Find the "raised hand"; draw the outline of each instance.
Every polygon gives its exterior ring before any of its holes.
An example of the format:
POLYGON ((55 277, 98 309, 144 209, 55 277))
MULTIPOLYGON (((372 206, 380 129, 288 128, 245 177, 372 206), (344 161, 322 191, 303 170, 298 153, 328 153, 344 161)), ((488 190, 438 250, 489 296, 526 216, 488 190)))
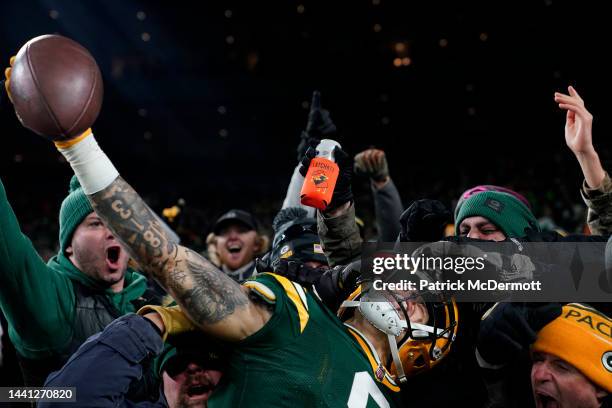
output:
POLYGON ((444 230, 447 224, 452 223, 452 216, 449 210, 440 201, 427 199, 422 199, 413 202, 401 215, 399 221, 401 225, 400 240, 404 242, 432 242, 440 240, 444 237, 444 230))
POLYGON ((565 130, 565 139, 568 146, 576 155, 583 153, 590 153, 595 151, 592 142, 592 128, 593 116, 586 108, 583 100, 572 86, 568 86, 569 95, 559 93, 555 93, 555 100, 559 105, 560 108, 567 111, 565 130))
MULTIPOLYGON (((343 150, 338 145, 334 149, 334 158, 339 167, 339 173, 330 204, 325 210, 328 213, 341 207, 348 203, 353 201, 352 187, 351 187, 353 171, 353 165, 351 157, 343 150)), ((317 155, 317 151, 313 148, 309 148, 301 159, 300 162, 299 172, 305 177, 312 160, 317 155)))
POLYGON ((605 173, 592 142, 592 128, 593 116, 586 108, 584 102, 575 89, 571 85, 568 88, 569 95, 556 92, 554 98, 560 108, 567 111, 565 129, 565 136, 566 144, 575 155, 582 169, 587 185, 591 188, 598 188, 604 179, 605 173))
POLYGON ((333 133, 336 131, 336 127, 331 119, 329 111, 321 108, 321 95, 319 91, 314 91, 313 93, 309 115, 306 127, 306 132, 312 137, 320 139, 333 133))
POLYGON ((305 130, 301 133, 301 140, 297 148, 298 160, 299 162, 310 147, 315 148, 321 139, 336 133, 336 127, 331 118, 328 110, 322 109, 321 104, 321 95, 319 91, 314 91, 312 97, 308 119, 305 130))
POLYGON ((374 149, 368 149, 356 155, 354 159, 355 165, 355 174, 363 174, 371 178, 373 181, 383 183, 389 180, 389 171, 388 164, 384 150, 374 149))

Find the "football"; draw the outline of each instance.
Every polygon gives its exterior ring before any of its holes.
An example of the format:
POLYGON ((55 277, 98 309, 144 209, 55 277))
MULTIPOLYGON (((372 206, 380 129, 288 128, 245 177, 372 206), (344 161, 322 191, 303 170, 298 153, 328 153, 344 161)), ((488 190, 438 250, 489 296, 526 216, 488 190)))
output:
POLYGON ((71 39, 57 35, 43 35, 30 40, 20 49, 13 63, 10 78, 10 90, 16 114, 23 125, 36 133, 56 141, 70 139, 82 133, 93 124, 99 114, 103 98, 103 83, 98 65, 87 49, 71 39))

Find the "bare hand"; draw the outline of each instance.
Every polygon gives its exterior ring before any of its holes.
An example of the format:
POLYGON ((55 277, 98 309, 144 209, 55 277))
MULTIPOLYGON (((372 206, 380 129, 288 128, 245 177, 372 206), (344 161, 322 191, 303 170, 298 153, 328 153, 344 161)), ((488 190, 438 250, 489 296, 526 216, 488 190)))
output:
POLYGON ((388 182, 389 174, 388 165, 384 151, 377 149, 368 149, 356 155, 354 159, 355 165, 355 172, 358 174, 363 174, 368 176, 377 182, 384 183, 388 182))
POLYGON ((555 92, 554 100, 558 103, 560 108, 567 111, 565 130, 565 139, 568 146, 575 155, 594 153, 594 148, 592 142, 592 128, 593 116, 585 107, 584 102, 573 87, 568 86, 569 95, 555 92))
POLYGON ((555 93, 554 99, 558 103, 560 108, 567 111, 565 129, 565 137, 566 143, 575 155, 581 167, 587 185, 592 189, 599 188, 605 177, 605 173, 592 142, 592 128, 593 116, 585 107, 584 102, 573 87, 568 87, 569 94, 555 93))

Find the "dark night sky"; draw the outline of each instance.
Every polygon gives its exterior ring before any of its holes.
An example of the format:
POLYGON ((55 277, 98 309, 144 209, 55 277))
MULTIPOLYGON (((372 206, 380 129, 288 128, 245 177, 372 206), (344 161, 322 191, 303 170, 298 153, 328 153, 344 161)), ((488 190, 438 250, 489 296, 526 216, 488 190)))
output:
MULTIPOLYGON (((567 189, 571 200, 578 200, 579 169, 563 140, 564 115, 553 104, 553 92, 573 83, 595 117, 595 144, 607 160, 611 122, 608 118, 610 32, 603 6, 549 0, 519 1, 354 1, 200 2, 197 10, 187 1, 30 1, 4 0, 0 20, 0 58, 6 62, 30 37, 56 32, 79 41, 95 55, 105 78, 105 104, 95 129, 97 138, 128 181, 145 194, 157 193, 159 206, 183 196, 200 206, 218 209, 239 206, 250 208, 260 200, 280 200, 295 161, 295 148, 307 114, 307 102, 313 89, 321 89, 324 107, 328 108, 340 131, 338 138, 351 154, 371 145, 387 150, 393 178, 398 182, 405 203, 422 196, 441 198, 451 205, 451 198, 468 186, 487 182, 507 185, 539 195, 552 183, 567 189), (394 67, 396 57, 410 64, 394 67)), ((0 152, 0 176, 12 194, 37 191, 59 201, 67 187, 70 171, 50 145, 21 128, 6 105, 1 115, 3 147, 0 152)))

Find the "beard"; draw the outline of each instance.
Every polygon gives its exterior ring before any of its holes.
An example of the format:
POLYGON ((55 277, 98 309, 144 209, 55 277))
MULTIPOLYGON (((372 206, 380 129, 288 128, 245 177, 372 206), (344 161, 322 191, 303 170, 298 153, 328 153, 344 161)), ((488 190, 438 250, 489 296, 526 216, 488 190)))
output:
POLYGON ((181 393, 181 397, 176 408, 206 408, 207 406, 207 401, 189 402, 181 393))
POLYGON ((120 260, 121 265, 116 271, 110 271, 107 266, 107 253, 103 251, 98 251, 83 249, 75 246, 71 261, 80 271, 91 278, 96 281, 96 283, 105 288, 108 288, 122 280, 124 278, 127 267, 127 261, 123 266, 123 260, 120 260))
POLYGON ((190 375, 182 385, 181 385, 178 397, 178 408, 196 408, 207 407, 208 396, 205 400, 190 401, 190 398, 195 397, 202 396, 210 392, 215 386, 215 384, 209 380, 207 376, 202 373, 190 375))

